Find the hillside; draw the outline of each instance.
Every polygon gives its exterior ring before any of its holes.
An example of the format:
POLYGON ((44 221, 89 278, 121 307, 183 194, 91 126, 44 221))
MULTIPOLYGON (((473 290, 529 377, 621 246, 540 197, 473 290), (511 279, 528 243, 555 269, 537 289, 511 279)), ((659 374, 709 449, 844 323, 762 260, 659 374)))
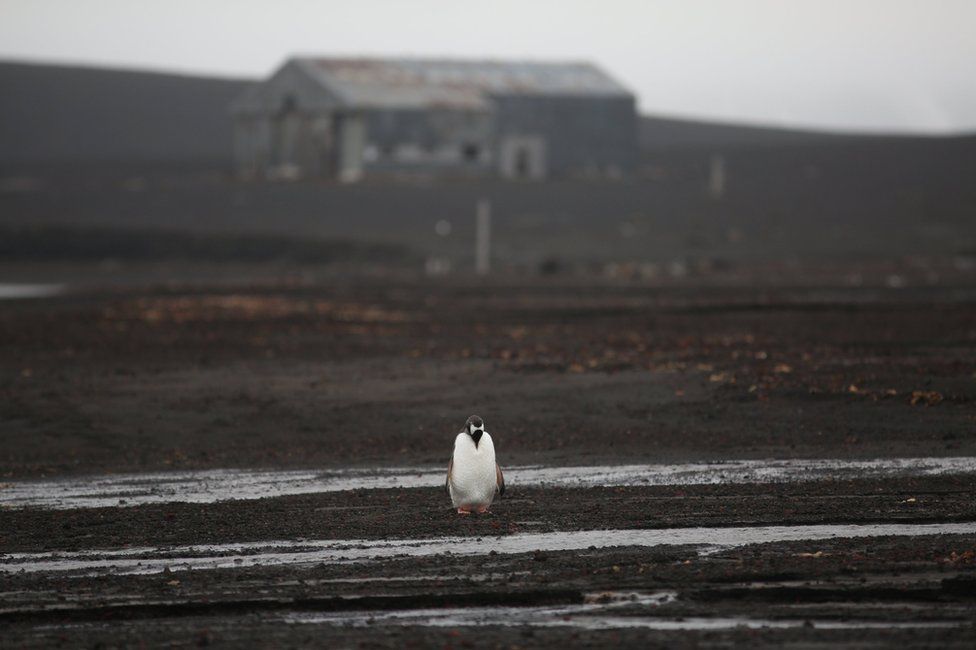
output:
POLYGON ((0 164, 99 162, 204 162, 228 165, 231 151, 231 125, 227 111, 228 103, 246 87, 248 81, 105 69, 14 63, 0 63, 0 164))
POLYGON ((641 148, 645 153, 655 153, 742 148, 762 148, 832 143, 856 140, 863 136, 840 134, 821 131, 790 129, 730 123, 711 122, 646 115, 639 118, 638 135, 641 148))
MULTIPOLYGON (((189 161, 228 165, 231 152, 231 126, 226 107, 251 81, 112 69, 0 62, 0 153, 0 164, 96 162, 181 163, 189 161)), ((696 121, 645 115, 639 122, 639 142, 646 156, 721 150, 803 146, 860 140, 857 136, 696 121)))

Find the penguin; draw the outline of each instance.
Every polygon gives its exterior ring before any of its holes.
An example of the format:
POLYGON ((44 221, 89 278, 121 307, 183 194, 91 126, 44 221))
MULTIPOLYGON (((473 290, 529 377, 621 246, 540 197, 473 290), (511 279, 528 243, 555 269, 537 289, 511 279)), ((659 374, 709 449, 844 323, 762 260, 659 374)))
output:
POLYGON ((496 461, 493 440, 485 428, 483 419, 473 414, 467 421, 463 430, 456 436, 453 454, 449 464, 445 486, 453 504, 459 514, 468 515, 472 512, 487 513, 497 491, 500 496, 504 494, 505 486, 503 474, 496 461))

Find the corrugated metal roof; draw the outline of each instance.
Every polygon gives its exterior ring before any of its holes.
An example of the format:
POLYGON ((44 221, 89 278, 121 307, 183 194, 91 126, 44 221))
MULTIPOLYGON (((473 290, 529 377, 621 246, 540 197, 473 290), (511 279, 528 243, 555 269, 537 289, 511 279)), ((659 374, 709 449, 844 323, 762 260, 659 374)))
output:
POLYGON ((479 109, 485 108, 491 95, 615 96, 630 96, 629 91, 595 66, 587 63, 555 63, 496 61, 474 61, 439 59, 351 59, 302 57, 294 60, 313 77, 351 105, 361 107, 444 107, 479 109))

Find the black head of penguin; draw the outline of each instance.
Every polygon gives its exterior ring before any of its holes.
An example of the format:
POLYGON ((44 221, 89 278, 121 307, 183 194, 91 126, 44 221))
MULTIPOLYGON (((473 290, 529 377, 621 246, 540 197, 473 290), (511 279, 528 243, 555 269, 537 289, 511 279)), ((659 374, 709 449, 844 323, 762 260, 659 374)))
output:
POLYGON ((475 429, 471 431, 470 430, 469 434, 474 442, 475 446, 478 447, 481 438, 484 432, 483 429, 475 429))
POLYGON ((484 432, 484 421, 477 415, 470 416, 466 422, 465 429, 475 443, 477 449, 481 437, 484 432))

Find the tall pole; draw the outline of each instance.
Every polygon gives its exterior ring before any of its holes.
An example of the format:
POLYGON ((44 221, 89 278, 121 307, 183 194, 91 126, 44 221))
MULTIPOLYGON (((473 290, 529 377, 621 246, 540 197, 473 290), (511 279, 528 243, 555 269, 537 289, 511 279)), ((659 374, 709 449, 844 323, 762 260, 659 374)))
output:
POLYGON ((720 154, 713 154, 711 158, 708 188, 709 195, 715 199, 719 199, 723 198, 726 187, 726 164, 724 156, 720 154))
POLYGON ((488 274, 490 269, 490 248, 491 226, 491 211, 490 202, 486 199, 482 199, 477 202, 476 214, 475 259, 475 270, 477 274, 483 276, 488 274))

